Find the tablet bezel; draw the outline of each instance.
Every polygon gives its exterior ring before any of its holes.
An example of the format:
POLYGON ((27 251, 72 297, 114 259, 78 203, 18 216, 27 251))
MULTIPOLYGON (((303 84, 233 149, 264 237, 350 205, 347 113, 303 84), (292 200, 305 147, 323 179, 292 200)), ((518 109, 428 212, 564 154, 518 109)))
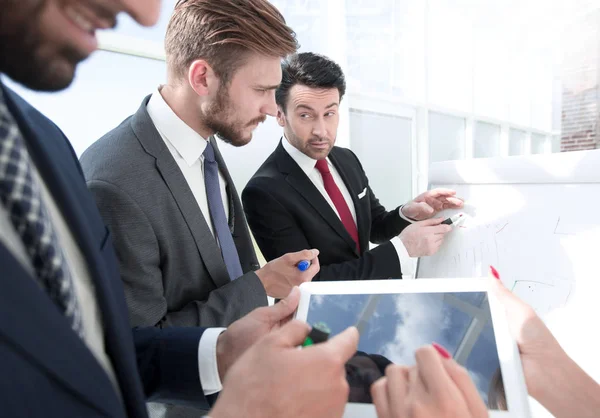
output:
MULTIPOLYGON (((498 353, 505 389, 508 411, 489 410, 490 418, 530 418, 528 397, 517 345, 512 337, 503 307, 494 295, 489 289, 489 278, 422 279, 414 280, 381 280, 359 281, 312 282, 303 283, 300 287, 301 295, 295 318, 306 322, 311 295, 374 294, 423 293, 487 292, 498 353)), ((374 405, 364 404, 348 403, 343 418, 376 418, 374 405)))

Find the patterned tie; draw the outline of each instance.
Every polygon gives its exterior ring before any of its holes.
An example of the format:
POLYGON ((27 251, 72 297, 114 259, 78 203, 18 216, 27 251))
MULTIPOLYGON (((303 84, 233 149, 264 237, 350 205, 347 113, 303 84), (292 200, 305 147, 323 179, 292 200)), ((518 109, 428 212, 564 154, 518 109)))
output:
POLYGON ((315 167, 321 173, 324 183, 324 187, 335 206, 342 222, 347 231, 356 243, 356 249, 360 255, 360 249, 359 240, 356 223, 355 223, 349 208, 340 190, 336 184, 330 171, 327 161, 324 159, 322 160, 318 160, 315 167))
POLYGON ((38 282, 68 320, 73 330, 82 338, 84 333, 79 307, 75 294, 72 279, 47 210, 43 201, 39 185, 34 181, 31 161, 21 133, 6 105, 0 88, 0 202, 5 208, 16 231, 20 237, 33 266, 38 282))
POLYGON ((231 233, 229 227, 225 213, 219 183, 219 173, 218 164, 215 159, 214 149, 212 145, 209 141, 204 152, 204 177, 209 210, 216 237, 221 249, 222 254, 227 270, 232 281, 243 275, 238 253, 231 233))

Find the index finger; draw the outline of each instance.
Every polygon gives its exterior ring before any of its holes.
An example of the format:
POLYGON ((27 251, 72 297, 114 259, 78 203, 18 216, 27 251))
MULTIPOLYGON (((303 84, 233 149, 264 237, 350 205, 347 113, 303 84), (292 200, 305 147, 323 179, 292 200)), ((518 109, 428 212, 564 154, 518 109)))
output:
POLYGON ((304 342, 310 331, 310 326, 307 324, 298 320, 292 320, 275 332, 274 330, 270 335, 275 339, 277 345, 288 348, 291 348, 299 346, 304 342))
POLYGON ((417 366, 421 379, 425 385, 428 392, 432 393, 435 396, 443 394, 447 395, 448 389, 453 383, 443 364, 440 354, 433 346, 429 345, 418 349, 415 354, 417 366))
POLYGON ((455 197, 448 197, 447 199, 446 197, 446 202, 444 205, 444 209, 452 209, 461 208, 464 206, 464 202, 462 199, 455 197))
POLYGON ((451 379, 452 379, 463 396, 467 404, 467 406, 473 417, 482 417, 487 416, 487 407, 484 403, 473 381, 466 370, 453 360, 447 360, 442 362, 451 379))
POLYGON ((452 189, 444 188, 437 188, 429 191, 429 196, 434 198, 441 197, 448 197, 456 195, 456 191, 452 189))
POLYGON ((303 260, 312 261, 318 257, 319 253, 319 249, 306 249, 298 252, 288 253, 283 256, 286 260, 292 264, 296 264, 303 260))

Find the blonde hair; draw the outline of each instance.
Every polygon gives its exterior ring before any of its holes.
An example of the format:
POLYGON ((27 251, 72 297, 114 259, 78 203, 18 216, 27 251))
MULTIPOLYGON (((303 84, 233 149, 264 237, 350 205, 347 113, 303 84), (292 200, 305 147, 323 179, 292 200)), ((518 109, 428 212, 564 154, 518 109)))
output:
POLYGON ((250 52, 276 57, 285 57, 299 49, 295 32, 288 26, 280 12, 271 4, 265 0, 179 0, 167 28, 165 43, 168 70, 171 75, 178 78, 186 77, 189 67, 194 60, 202 59, 206 60, 223 83, 227 84, 235 72, 244 62, 250 52))

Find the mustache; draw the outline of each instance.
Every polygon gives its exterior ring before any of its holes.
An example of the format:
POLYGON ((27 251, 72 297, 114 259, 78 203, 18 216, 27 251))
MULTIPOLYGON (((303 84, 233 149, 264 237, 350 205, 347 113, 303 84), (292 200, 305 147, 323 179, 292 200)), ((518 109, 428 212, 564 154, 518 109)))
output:
POLYGON ((265 122, 266 118, 266 116, 261 116, 263 117, 259 117, 252 120, 246 125, 248 126, 252 126, 252 125, 261 123, 265 122))
POLYGON ((330 142, 328 138, 317 137, 313 137, 308 141, 311 143, 329 142, 330 142))

